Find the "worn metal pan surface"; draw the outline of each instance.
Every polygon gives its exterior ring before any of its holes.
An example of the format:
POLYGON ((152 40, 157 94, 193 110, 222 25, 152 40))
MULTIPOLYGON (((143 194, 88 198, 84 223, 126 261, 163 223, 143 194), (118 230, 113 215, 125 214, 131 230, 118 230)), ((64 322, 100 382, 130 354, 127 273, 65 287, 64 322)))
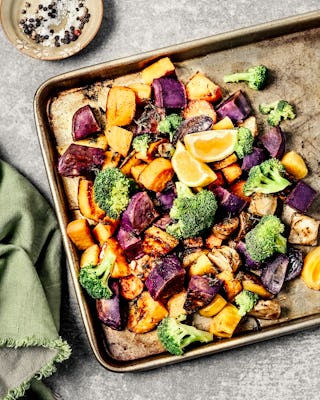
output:
MULTIPOLYGON (((77 179, 60 178, 57 171, 58 150, 71 143, 70 122, 74 111, 82 105, 89 104, 104 112, 107 92, 111 84, 123 84, 139 81, 139 71, 154 60, 168 55, 176 65, 178 77, 185 81, 197 71, 201 71, 226 90, 222 78, 226 71, 241 70, 252 65, 265 64, 271 70, 272 82, 264 91, 249 91, 243 86, 255 110, 257 104, 283 98, 295 104, 298 117, 283 126, 288 138, 288 148, 296 149, 308 162, 310 173, 307 179, 315 189, 320 190, 319 172, 320 120, 320 11, 231 32, 85 68, 57 76, 44 83, 37 91, 34 102, 35 116, 39 139, 56 210, 61 228, 68 262, 85 327, 94 353, 101 364, 111 370, 121 372, 143 370, 215 353, 240 346, 268 339, 318 325, 320 321, 320 293, 309 289, 298 279, 286 286, 279 296, 283 311, 280 320, 266 322, 260 321, 259 330, 253 320, 242 327, 233 338, 216 341, 208 345, 191 349, 182 357, 171 356, 164 352, 153 333, 141 335, 112 331, 99 322, 96 316, 95 305, 84 296, 78 282, 79 256, 66 236, 66 224, 79 213, 77 206, 77 179)), ((318 198, 309 212, 320 219, 320 201, 318 198)), ((230 93, 243 84, 232 84, 227 88, 230 93)), ((262 118, 259 123, 264 124, 262 118)))

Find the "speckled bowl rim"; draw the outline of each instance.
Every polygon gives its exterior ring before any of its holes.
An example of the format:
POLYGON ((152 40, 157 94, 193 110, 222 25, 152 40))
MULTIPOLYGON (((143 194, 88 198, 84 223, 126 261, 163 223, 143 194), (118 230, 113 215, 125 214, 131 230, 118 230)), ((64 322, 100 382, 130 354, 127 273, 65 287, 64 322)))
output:
MULTIPOLYGON (((45 60, 60 60, 70 57, 84 49, 93 39, 96 35, 101 25, 103 17, 103 0, 86 0, 86 5, 88 8, 91 15, 89 22, 85 25, 82 33, 79 37, 77 41, 71 43, 60 47, 48 47, 36 43, 26 36, 19 28, 18 24, 21 18, 21 11, 25 3, 25 0, 0 0, 0 21, 2 25, 2 29, 9 40, 19 51, 26 55, 36 59, 45 60)), ((41 1, 36 1, 28 0, 33 4, 41 3, 41 1)))

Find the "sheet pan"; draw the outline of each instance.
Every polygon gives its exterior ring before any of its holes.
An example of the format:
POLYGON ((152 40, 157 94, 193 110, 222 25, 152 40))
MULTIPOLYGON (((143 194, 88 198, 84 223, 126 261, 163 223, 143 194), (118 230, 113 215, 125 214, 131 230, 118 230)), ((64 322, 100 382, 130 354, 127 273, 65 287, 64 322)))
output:
MULTIPOLYGON (((61 229, 68 263, 83 320, 92 349, 98 361, 106 368, 118 372, 139 371, 209 355, 229 349, 272 338, 319 325, 320 321, 320 292, 308 290, 299 278, 286 286, 279 296, 283 311, 279 321, 262 321, 248 320, 233 338, 215 341, 208 345, 192 348, 182 357, 172 356, 163 352, 156 339, 155 334, 135 335, 125 331, 120 333, 107 328, 97 320, 94 302, 87 299, 78 283, 79 255, 68 239, 66 232, 66 224, 79 214, 76 199, 78 179, 62 178, 57 172, 58 149, 71 143, 71 117, 74 111, 84 104, 90 104, 104 112, 107 92, 111 84, 124 84, 138 81, 141 69, 160 57, 169 56, 176 65, 178 77, 185 81, 194 73, 199 70, 223 87, 225 95, 240 87, 245 91, 256 111, 257 104, 283 98, 295 104, 298 118, 283 125, 288 139, 287 148, 294 148, 307 160, 310 173, 307 180, 315 189, 320 190, 320 168, 319 163, 320 131, 320 12, 314 12, 222 34, 84 68, 54 77, 41 85, 35 95, 34 110, 39 140, 56 211, 61 229), (227 71, 243 69, 260 63, 267 65, 271 72, 271 84, 263 91, 251 91, 243 84, 224 84, 222 78, 227 71)), ((320 219, 320 198, 313 204, 310 214, 320 219)), ((259 124, 265 125, 264 118, 259 118, 259 124)))

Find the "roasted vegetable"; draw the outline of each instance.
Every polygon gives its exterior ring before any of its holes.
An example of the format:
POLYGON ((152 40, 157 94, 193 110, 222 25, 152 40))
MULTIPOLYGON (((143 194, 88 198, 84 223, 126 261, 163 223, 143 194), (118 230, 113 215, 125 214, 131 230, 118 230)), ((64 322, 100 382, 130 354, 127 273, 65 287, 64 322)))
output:
POLYGON ((167 317, 162 320, 157 329, 158 338, 164 347, 167 351, 174 355, 182 355, 184 352, 184 348, 195 342, 207 343, 213 341, 213 335, 208 332, 200 330, 192 326, 184 324, 176 319, 172 317, 167 317))
POLYGON ((108 142, 108 144, 113 151, 120 154, 122 156, 126 158, 128 154, 130 149, 133 137, 133 133, 127 129, 117 126, 112 126, 107 129, 106 133, 106 137, 108 142))
POLYGON ((171 61, 169 57, 164 57, 146 67, 141 71, 141 75, 143 80, 145 84, 151 85, 154 79, 159 78, 163 76, 170 75, 174 74, 175 70, 175 66, 174 65, 171 61))
POLYGON ((240 257, 237 251, 233 248, 226 245, 220 247, 212 250, 208 255, 209 259, 217 266, 220 271, 228 270, 233 272, 237 271, 241 263, 240 257))
POLYGON ((239 129, 238 127, 237 137, 237 141, 235 149, 235 151, 239 159, 243 159, 246 155, 250 154, 253 150, 254 137, 249 129, 244 127, 240 127, 239 129))
POLYGON ((184 288, 185 269, 181 265, 180 261, 176 255, 168 255, 155 261, 155 265, 149 274, 145 282, 146 287, 154 300, 158 300, 164 302, 171 296, 176 293, 180 292, 184 288))
POLYGON ((182 124, 183 120, 181 116, 175 113, 172 114, 169 114, 166 118, 159 122, 158 127, 158 128, 161 133, 165 133, 169 134, 169 138, 171 143, 177 128, 182 124))
POLYGON ((184 84, 177 79, 173 77, 162 77, 153 80, 152 85, 155 105, 158 107, 168 109, 183 109, 186 105, 186 94, 184 84))
POLYGON ((212 301, 206 306, 202 308, 198 311, 201 316, 207 317, 211 317, 219 313, 222 309, 227 303, 227 301, 220 294, 216 294, 212 301))
POLYGON ((119 293, 119 281, 113 281, 110 286, 112 292, 112 296, 107 299, 105 298, 96 300, 96 306, 98 317, 105 325, 115 330, 123 330, 126 324, 127 308, 125 304, 122 300, 119 293))
POLYGON ((293 106, 284 100, 279 100, 272 103, 268 104, 263 103, 259 105, 259 111, 263 114, 268 116, 267 121, 269 125, 274 126, 278 126, 282 120, 294 119, 296 116, 293 106))
POLYGON ((144 288, 144 284, 142 280, 138 277, 134 275, 129 275, 127 276, 119 279, 120 288, 120 292, 121 296, 127 300, 132 300, 138 297, 142 292, 144 288))
POLYGON ((252 113, 252 109, 249 103, 243 93, 239 90, 238 90, 226 99, 216 107, 216 111, 219 118, 221 119, 225 117, 229 117, 232 121, 236 123, 244 120, 252 113))
POLYGON ((266 300, 260 299, 256 304, 252 310, 248 313, 248 315, 256 318, 267 320, 272 320, 279 319, 281 314, 281 307, 279 301, 278 301, 274 299, 270 300, 266 300))
POLYGON ((187 119, 200 116, 206 116, 212 119, 213 123, 215 123, 217 119, 217 116, 213 106, 209 101, 205 100, 190 100, 187 105, 185 109, 183 111, 183 115, 184 119, 187 119))
POLYGON ((179 242, 175 237, 163 230, 159 228, 153 225, 144 232, 143 251, 147 254, 156 257, 164 256, 169 253, 178 246, 179 242))
POLYGON ((245 155, 242 161, 241 168, 241 169, 245 171, 249 171, 251 168, 260 164, 267 158, 264 150, 260 148, 256 147, 254 147, 253 146, 251 154, 245 155))
POLYGON ((154 300, 151 296, 148 291, 143 291, 140 296, 131 303, 129 307, 128 322, 127 326, 129 330, 135 333, 145 333, 150 331, 156 328, 160 321, 164 319, 168 314, 168 312, 161 302, 154 300))
POLYGON ((278 158, 276 159, 281 159, 283 156, 285 151, 286 141, 286 137, 284 133, 280 127, 276 126, 271 128, 262 135, 260 136, 260 140, 263 145, 269 153, 271 157, 278 158))
POLYGON ((62 176, 71 177, 80 176, 84 176, 90 179, 94 175, 94 171, 101 169, 105 158, 105 153, 103 149, 79 145, 72 143, 63 154, 59 159, 58 164, 58 171, 62 176))
POLYGON ((255 192, 268 194, 269 193, 276 193, 282 191, 292 183, 284 177, 285 172, 286 172, 284 167, 279 160, 275 158, 271 158, 254 167, 250 169, 248 178, 246 183, 244 187, 244 194, 248 196, 255 192))
POLYGON ((107 96, 106 109, 106 118, 107 126, 119 126, 117 127, 125 126, 131 123, 134 117, 136 110, 136 97, 135 92, 131 89, 127 87, 123 86, 114 86, 110 88, 107 96))
POLYGON ((310 288, 314 290, 320 290, 320 246, 316 247, 307 254, 304 260, 303 270, 302 268, 301 276, 305 284, 310 288))
POLYGON ((72 121, 72 135, 74 140, 78 140, 83 139, 92 134, 99 132, 101 130, 96 118, 91 107, 88 105, 86 105, 77 110, 73 116, 72 121))
POLYGON ((90 264, 84 267, 80 270, 79 277, 79 282, 91 297, 95 299, 99 299, 106 298, 108 299, 112 297, 113 293, 109 286, 109 281, 112 269, 115 263, 116 259, 115 255, 111 250, 107 250, 104 255, 103 259, 101 261, 98 265, 94 265, 90 264))
POLYGON ((268 68, 263 65, 258 65, 249 68, 249 69, 243 72, 238 72, 224 76, 224 82, 229 83, 233 83, 243 81, 245 81, 251 89, 260 90, 264 88, 266 84, 268 76, 268 68))
POLYGON ((213 121, 210 117, 203 115, 200 116, 197 116, 186 119, 182 121, 175 131, 172 140, 172 144, 176 145, 178 141, 183 141, 183 139, 187 134, 204 131, 208 130, 212 127, 213 121))
POLYGON ((139 176, 138 181, 147 189, 156 192, 161 192, 166 186, 168 182, 172 180, 174 173, 172 166, 170 161, 162 157, 156 158, 143 169, 139 176))
POLYGON ((127 208, 122 215, 121 220, 121 228, 127 231, 132 231, 136 234, 139 234, 149 226, 152 224, 152 223, 159 215, 155 208, 153 203, 151 199, 147 193, 143 191, 137 193, 132 196, 127 208))
POLYGON ((275 253, 285 253, 287 246, 287 240, 282 234, 284 231, 284 226, 279 218, 273 215, 268 215, 262 217, 258 224, 251 230, 246 234, 245 239, 246 248, 251 258, 255 261, 263 262, 264 261, 275 253))
POLYGON ((210 102, 216 102, 221 98, 222 94, 220 87, 213 82, 203 74, 200 72, 198 72, 194 75, 193 75, 186 85, 186 91, 188 100, 206 100, 210 102))
POLYGON ((220 186, 218 187, 213 189, 213 192, 216 197, 218 201, 218 203, 221 208, 225 213, 228 216, 233 216, 237 215, 244 209, 247 204, 247 202, 242 198, 232 193, 226 189, 220 186))
POLYGON ((287 197, 284 202, 288 205, 303 213, 307 212, 317 196, 317 191, 304 181, 300 180, 294 187, 290 193, 287 197))
POLYGON ((135 188, 135 182, 131 179, 127 177, 117 168, 107 168, 107 169, 100 171, 96 177, 94 183, 94 197, 96 202, 106 213, 110 217, 114 219, 118 219, 123 211, 125 210, 128 205, 130 200, 130 196, 133 192, 135 188))
POLYGON ((272 194, 257 193, 253 193, 250 198, 250 203, 248 209, 249 212, 254 215, 260 217, 266 215, 273 215, 275 212, 277 208, 278 201, 278 197, 276 195, 272 194))
POLYGON ((295 278, 300 275, 303 267, 304 262, 303 259, 303 254, 301 250, 297 248, 293 247, 289 247, 289 249, 287 255, 289 259, 289 263, 287 267, 285 278, 285 281, 289 281, 295 278))
POLYGON ((184 308, 187 312, 189 314, 193 313, 197 311, 210 303, 216 294, 218 293, 222 286, 222 282, 221 280, 209 275, 192 275, 188 283, 187 294, 186 299, 184 304, 184 308))
POLYGON ((85 219, 77 219, 79 220, 74 220, 68 223, 67 228, 67 234, 70 239, 79 250, 84 250, 91 246, 95 244, 93 239, 88 221, 85 219))
POLYGON ((203 190, 195 194, 187 186, 180 182, 176 182, 177 193, 177 197, 174 201, 173 206, 170 211, 170 217, 177 222, 168 225, 166 229, 168 233, 179 239, 182 239, 197 236, 204 232, 212 226, 217 207, 217 203, 214 194, 207 190, 203 190))
POLYGON ((306 177, 308 173, 308 169, 304 160, 301 155, 296 152, 296 151, 293 150, 288 152, 282 157, 281 162, 284 166, 287 172, 291 175, 296 179, 298 180, 302 179, 306 177))
POLYGON ((105 211, 101 209, 95 201, 94 197, 93 182, 92 180, 84 179, 80 179, 78 187, 78 203, 79 209, 82 215, 87 218, 96 221, 103 219, 105 215, 105 211))
POLYGON ((283 285, 285 279, 287 268, 289 263, 289 259, 285 254, 281 254, 271 261, 267 262, 264 266, 262 270, 261 277, 261 281, 265 288, 272 294, 277 295, 280 291, 283 285))
POLYGON ((214 335, 218 337, 223 337, 228 338, 232 337, 233 334, 239 323, 241 319, 241 315, 240 315, 237 307, 230 303, 227 303, 218 314, 212 317, 210 324, 210 332, 214 335))
POLYGON ((120 227, 117 233, 117 239, 125 254, 128 259, 131 260, 137 259, 141 257, 144 253, 142 247, 142 240, 140 236, 136 234, 131 230, 128 231, 120 227))
POLYGON ((238 307, 240 316, 244 316, 245 315, 253 309, 257 302, 259 298, 259 296, 255 293, 251 292, 247 290, 242 290, 235 298, 235 302, 238 307))

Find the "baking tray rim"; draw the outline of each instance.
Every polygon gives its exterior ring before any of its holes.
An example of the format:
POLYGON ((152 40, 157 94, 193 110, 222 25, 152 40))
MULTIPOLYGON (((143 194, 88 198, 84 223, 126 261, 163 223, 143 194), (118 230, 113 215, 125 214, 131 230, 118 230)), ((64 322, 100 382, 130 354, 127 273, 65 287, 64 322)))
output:
MULTIPOLYGON (((210 355, 220 352, 263 341, 315 327, 320 326, 320 313, 307 316, 275 326, 263 328, 260 332, 248 332, 243 335, 190 350, 182 356, 174 356, 167 354, 160 354, 130 361, 122 361, 114 360, 107 353, 95 327, 96 323, 91 315, 87 301, 79 285, 76 270, 73 266, 76 261, 74 252, 66 233, 67 212, 62 187, 54 167, 52 151, 47 133, 49 126, 47 115, 47 107, 50 99, 56 93, 73 88, 73 82, 82 78, 88 82, 108 79, 108 69, 113 77, 118 76, 115 72, 118 66, 126 66, 130 69, 127 73, 136 72, 151 61, 167 55, 175 61, 175 56, 180 57, 185 53, 208 47, 214 44, 218 46, 214 51, 224 50, 291 33, 300 32, 320 26, 320 10, 234 30, 154 50, 116 59, 77 69, 57 75, 47 80, 39 86, 34 97, 34 115, 38 138, 55 209, 62 234, 62 238, 67 258, 68 265, 81 315, 92 350, 100 364, 107 369, 114 372, 127 372, 148 370, 166 365, 210 355), (262 33, 267 35, 261 38, 262 33), (106 74, 103 78, 100 74, 106 74)), ((196 53, 194 57, 202 55, 196 53)))

